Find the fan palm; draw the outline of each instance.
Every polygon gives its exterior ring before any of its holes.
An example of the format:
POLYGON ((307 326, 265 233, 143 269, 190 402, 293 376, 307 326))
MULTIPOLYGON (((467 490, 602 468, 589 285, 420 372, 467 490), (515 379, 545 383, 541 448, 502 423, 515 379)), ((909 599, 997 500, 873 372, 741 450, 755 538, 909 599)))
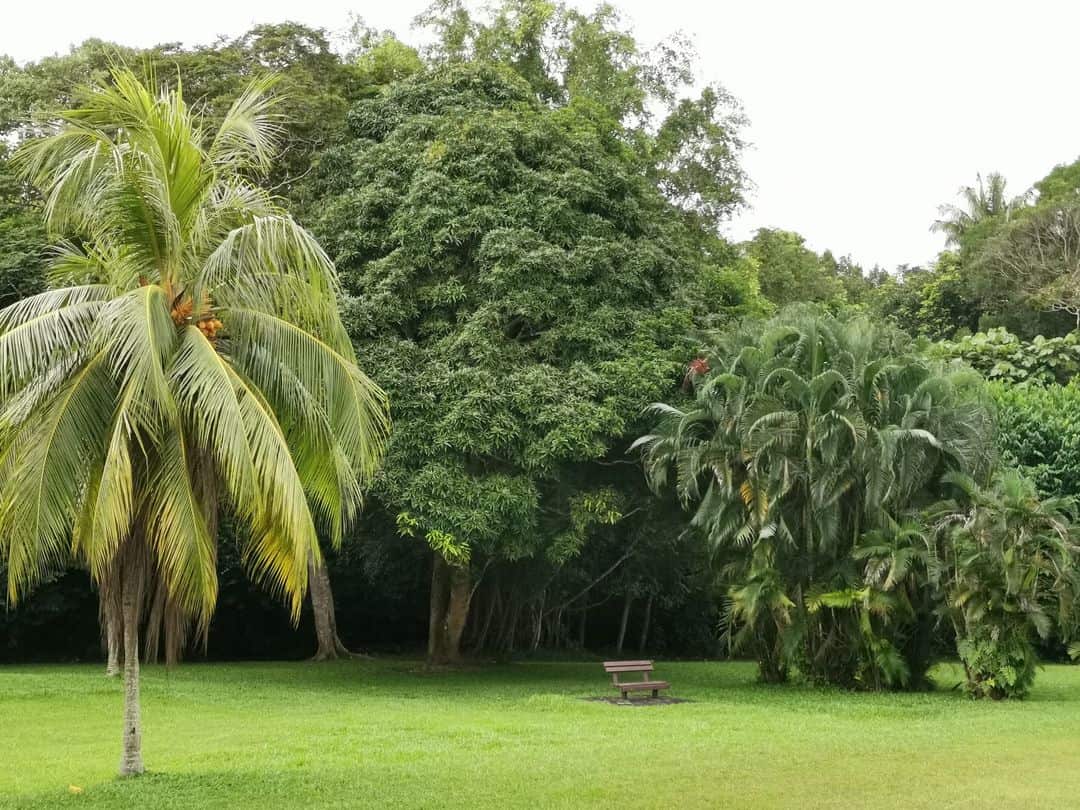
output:
POLYGON ((212 133, 183 102, 179 88, 156 90, 127 70, 116 70, 109 84, 86 90, 76 108, 57 116, 47 136, 22 146, 16 157, 21 172, 42 191, 48 226, 73 240, 61 245, 51 267, 52 288, 0 311, 0 546, 7 555, 9 599, 20 599, 49 572, 74 560, 86 566, 97 583, 114 580, 122 599, 125 697, 121 775, 142 772, 138 652, 139 630, 151 584, 165 592, 171 607, 198 628, 206 628, 217 598, 215 523, 219 507, 230 509, 241 526, 243 559, 252 574, 288 599, 295 621, 305 592, 309 559, 320 559, 317 530, 336 543, 360 506, 362 488, 379 463, 388 426, 384 395, 360 370, 336 308, 339 292, 334 266, 314 239, 251 179, 269 168, 277 138, 269 80, 252 83, 212 133))

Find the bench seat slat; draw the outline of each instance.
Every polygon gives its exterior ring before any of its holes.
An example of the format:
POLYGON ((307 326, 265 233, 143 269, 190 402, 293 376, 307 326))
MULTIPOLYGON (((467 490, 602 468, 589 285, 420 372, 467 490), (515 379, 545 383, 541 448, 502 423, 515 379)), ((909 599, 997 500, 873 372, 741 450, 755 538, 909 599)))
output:
POLYGON ((651 666, 654 662, 651 660, 628 660, 624 661, 607 661, 603 662, 604 667, 641 666, 651 666))
POLYGON ((652 672, 654 668, 651 666, 635 666, 633 667, 616 667, 606 668, 606 672, 611 673, 639 673, 652 672))
POLYGON ((639 691, 663 689, 670 689, 670 684, 665 681, 642 681, 638 682, 630 682, 613 685, 613 688, 620 691, 639 691))

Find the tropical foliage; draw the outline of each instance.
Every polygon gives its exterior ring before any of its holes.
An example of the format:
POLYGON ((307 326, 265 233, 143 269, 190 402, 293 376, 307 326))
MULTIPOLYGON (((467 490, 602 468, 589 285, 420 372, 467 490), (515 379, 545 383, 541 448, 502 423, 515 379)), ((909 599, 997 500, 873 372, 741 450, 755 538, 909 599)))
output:
POLYGON ((1017 385, 1067 384, 1080 370, 1080 333, 1071 333, 1063 337, 1045 338, 1040 335, 1029 341, 1024 341, 1002 328, 996 328, 988 331, 962 337, 952 341, 943 341, 928 348, 928 354, 939 358, 961 360, 991 380, 1017 385))
POLYGON ((939 476, 951 469, 984 476, 993 456, 988 437, 991 416, 978 382, 968 374, 944 372, 905 352, 898 335, 858 320, 848 323, 800 310, 785 312, 763 327, 717 347, 710 372, 696 380, 692 407, 655 406, 662 418, 657 431, 638 440, 650 475, 657 489, 671 482, 694 515, 691 522, 723 556, 730 601, 728 633, 733 642, 755 652, 766 680, 783 679, 792 668, 810 677, 852 685, 921 685, 929 662, 924 593, 907 579, 917 561, 905 544, 904 515, 936 498, 939 476))
POLYGON ((1072 640, 1070 499, 1080 495, 1075 429, 1075 233, 1080 163, 1061 165, 1016 198, 998 174, 982 175, 936 222, 947 249, 922 266, 864 267, 841 252, 812 250, 801 234, 769 227, 736 244, 723 231, 752 189, 742 161, 746 120, 737 101, 718 84, 701 85, 689 41, 676 35, 646 48, 611 5, 588 10, 548 0, 502 0, 489 6, 438 0, 421 17, 423 48, 361 22, 335 36, 294 23, 263 25, 204 46, 131 49, 95 40, 25 66, 0 58, 0 443, 1 576, 0 659, 98 656, 96 600, 111 664, 119 664, 125 565, 141 572, 144 656, 202 653, 215 658, 309 656, 314 624, 320 659, 353 647, 428 648, 434 662, 548 647, 713 656, 748 650, 770 680, 798 676, 860 688, 920 688, 935 658, 962 655, 973 695, 1023 695, 1038 655, 1064 660, 1072 640), (650 481, 628 448, 641 434, 650 481), (115 66, 145 65, 146 87, 115 66), (392 407, 397 430, 387 437, 384 408, 392 407))
POLYGON ((206 130, 175 90, 157 90, 120 70, 46 125, 47 134, 20 147, 15 165, 43 193, 45 218, 52 232, 70 237, 58 247, 49 269, 50 289, 0 310, 0 374, 3 402, 0 442, 0 538, 7 563, 7 591, 12 603, 69 560, 86 566, 103 591, 122 599, 126 692, 124 774, 142 771, 138 714, 138 635, 146 605, 171 617, 166 641, 175 643, 188 622, 204 634, 217 599, 216 532, 219 504, 242 522, 242 556, 252 575, 286 597, 298 617, 310 559, 319 560, 318 530, 336 544, 359 508, 362 488, 380 460, 386 427, 383 394, 359 369, 337 311, 338 284, 333 266, 317 243, 250 176, 268 168, 275 150, 274 102, 267 81, 252 83, 214 130, 206 130))
POLYGON ((997 407, 998 441, 1004 461, 1017 468, 1033 481, 1044 497, 1076 497, 1080 492, 1080 387, 1075 382, 1065 386, 1019 386, 996 382, 989 389, 997 407))
POLYGON ((954 627, 959 655, 965 667, 967 691, 976 697, 1024 697, 1034 681, 1037 657, 1032 641, 1037 637, 1045 640, 1060 632, 1071 633, 1076 621, 1076 599, 1080 592, 1080 571, 1075 532, 1070 522, 1071 500, 1056 498, 1041 500, 1033 484, 1015 471, 1005 471, 986 487, 979 487, 972 479, 953 473, 946 480, 959 491, 959 499, 932 506, 926 516, 938 539, 931 547, 942 590, 941 610, 954 627))

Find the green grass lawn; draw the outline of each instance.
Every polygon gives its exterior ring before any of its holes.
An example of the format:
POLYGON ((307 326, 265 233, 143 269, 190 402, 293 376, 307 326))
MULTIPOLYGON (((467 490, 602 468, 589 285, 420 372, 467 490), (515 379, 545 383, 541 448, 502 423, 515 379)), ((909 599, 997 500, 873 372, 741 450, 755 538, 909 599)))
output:
POLYGON ((629 708, 579 699, 610 693, 599 663, 527 663, 426 674, 412 661, 391 659, 372 662, 185 665, 177 669, 146 668, 143 680, 144 757, 151 774, 134 780, 115 780, 120 738, 120 684, 105 679, 99 666, 0 667, 0 804, 4 807, 276 808, 291 807, 750 807, 1080 807, 1080 667, 1050 666, 1040 673, 1032 698, 1022 703, 973 703, 949 689, 956 672, 939 670, 940 691, 919 695, 874 695, 754 684, 754 666, 735 663, 677 663, 660 669, 689 703, 629 708))

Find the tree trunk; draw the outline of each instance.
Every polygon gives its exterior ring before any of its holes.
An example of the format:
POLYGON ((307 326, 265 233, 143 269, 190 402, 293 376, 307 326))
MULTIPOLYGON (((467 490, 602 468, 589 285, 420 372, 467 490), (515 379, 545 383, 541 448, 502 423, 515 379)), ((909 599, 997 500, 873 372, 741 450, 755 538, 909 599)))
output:
POLYGON ((325 661, 349 656, 350 652, 341 641, 337 631, 336 616, 330 580, 325 562, 316 564, 313 552, 309 552, 308 565, 309 585, 317 642, 317 650, 312 660, 317 661, 325 661))
POLYGON ((639 652, 643 652, 646 646, 651 620, 651 615, 654 599, 654 595, 650 594, 647 600, 645 610, 638 648, 639 652))
POLYGON ((539 603, 537 608, 531 648, 534 652, 539 648, 542 636, 544 611, 544 607, 546 600, 546 589, 541 595, 539 603))
POLYGON ((124 566, 121 573, 122 590, 124 656, 124 681, 123 746, 119 772, 120 776, 138 775, 144 772, 141 750, 140 676, 139 669, 139 627, 142 609, 144 572, 141 556, 142 549, 133 548, 134 542, 132 538, 125 554, 124 566))
POLYGON ((616 647, 616 652, 621 653, 623 649, 628 623, 629 616, 633 600, 632 594, 628 591, 625 595, 623 611, 622 612, 616 647))
POLYGON ((102 578, 99 588, 99 617, 107 658, 106 677, 116 677, 120 675, 123 658, 122 650, 123 642, 122 594, 118 575, 119 565, 115 562, 109 572, 102 578))
POLYGON ((579 626, 578 645, 581 650, 586 649, 586 636, 587 622, 588 608, 584 607, 581 611, 581 618, 579 626))
POLYGON ((500 592, 497 584, 492 588, 492 592, 484 622, 478 638, 476 642, 476 650, 484 650, 488 637, 500 599, 500 592))
POLYGON ((447 643, 446 632, 450 585, 449 580, 449 567, 442 555, 436 552, 434 555, 430 599, 429 616, 428 660, 430 664, 445 663, 447 643))
POLYGON ((445 656, 449 663, 460 663, 462 659, 461 648, 461 640, 467 623, 472 595, 472 585, 469 567, 465 566, 450 566, 450 579, 449 602, 446 623, 446 633, 445 656))
POLYGON ((115 610, 106 618, 107 652, 107 658, 106 677, 116 677, 120 676, 123 659, 122 651, 123 639, 123 623, 121 618, 115 610))
POLYGON ((516 594, 511 593, 503 617, 503 623, 500 634, 500 647, 505 652, 511 652, 514 647, 518 618, 520 614, 521 601, 516 594))

